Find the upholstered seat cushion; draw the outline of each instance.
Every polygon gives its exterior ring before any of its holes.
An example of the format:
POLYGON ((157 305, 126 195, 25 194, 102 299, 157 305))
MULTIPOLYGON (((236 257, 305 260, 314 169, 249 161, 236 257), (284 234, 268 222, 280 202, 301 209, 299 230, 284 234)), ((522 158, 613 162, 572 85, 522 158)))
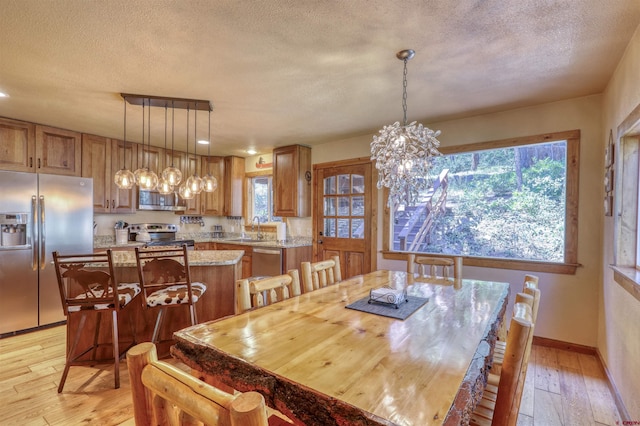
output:
MULTIPOLYGON (((160 290, 155 291, 147 296, 147 306, 150 307, 165 305, 183 304, 188 303, 188 289, 186 284, 181 284, 177 285, 173 285, 160 290)), ((196 303, 206 290, 207 288, 205 284, 200 282, 194 282, 191 284, 192 290, 192 303, 196 303)))
MULTIPOLYGON (((137 283, 120 283, 117 290, 120 304, 120 308, 122 308, 128 304, 133 298, 141 292, 141 286, 137 283)), ((112 303, 110 304, 76 305, 71 305, 67 308, 69 312, 77 312, 81 310, 98 310, 111 309, 114 307, 112 303)), ((94 297, 99 298, 103 296, 104 290, 98 287, 91 290, 93 291, 94 297)), ((74 298, 79 301, 87 298, 87 294, 83 293, 74 298)))

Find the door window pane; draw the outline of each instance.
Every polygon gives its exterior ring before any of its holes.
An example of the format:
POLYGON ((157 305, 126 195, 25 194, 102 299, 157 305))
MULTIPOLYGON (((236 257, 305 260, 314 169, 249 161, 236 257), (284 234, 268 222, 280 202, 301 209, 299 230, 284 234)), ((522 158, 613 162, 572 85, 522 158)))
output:
POLYGON ((325 197, 324 200, 324 215, 327 216, 335 216, 336 214, 336 197, 325 197))
POLYGON ((351 224, 351 236, 352 238, 363 239, 364 237, 364 219, 352 219, 351 224))
POLYGON ((350 234, 350 220, 348 219, 338 219, 338 238, 349 238, 350 234))
POLYGON ((324 219, 324 236, 329 237, 335 237, 336 235, 336 223, 335 219, 324 219))
POLYGON ((338 178, 338 193, 341 194, 349 194, 350 192, 350 175, 339 175, 338 178))
POLYGON ((359 194, 364 193, 365 186, 364 185, 364 176, 360 175, 352 175, 352 187, 351 192, 354 194, 359 194))
POLYGON ((333 176, 324 179, 324 194, 327 195, 336 194, 336 178, 337 177, 333 176))
POLYGON ((364 214, 364 196, 355 196, 351 198, 352 202, 351 213, 352 216, 363 216, 364 214))
POLYGON ((349 216, 350 206, 350 198, 348 197, 338 197, 338 216, 349 216))

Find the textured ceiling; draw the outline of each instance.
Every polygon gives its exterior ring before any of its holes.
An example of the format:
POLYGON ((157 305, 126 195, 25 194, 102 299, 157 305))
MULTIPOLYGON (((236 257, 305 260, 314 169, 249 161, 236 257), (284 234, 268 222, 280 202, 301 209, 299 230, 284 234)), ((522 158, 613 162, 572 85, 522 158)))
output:
MULTIPOLYGON (((0 100, 0 115, 110 137, 123 137, 123 101, 119 94, 125 93, 211 100, 212 153, 246 156, 245 149, 255 146, 261 154, 277 146, 299 143, 312 145, 344 137, 376 133, 381 126, 402 119, 402 62, 394 57, 397 51, 411 47, 417 54, 408 64, 408 119, 426 123, 601 93, 640 21, 640 0, 458 0, 243 1, 239 0, 0 0, 0 90, 11 96, 0 100)), ((142 116, 141 107, 128 107, 127 140, 141 141, 142 116)), ((164 145, 164 112, 160 107, 151 109, 152 145, 164 145)), ((179 110, 175 122, 176 147, 184 150, 186 112, 179 110)), ((198 114, 198 138, 207 138, 207 113, 198 114)), ((193 151, 193 124, 189 144, 193 151)))

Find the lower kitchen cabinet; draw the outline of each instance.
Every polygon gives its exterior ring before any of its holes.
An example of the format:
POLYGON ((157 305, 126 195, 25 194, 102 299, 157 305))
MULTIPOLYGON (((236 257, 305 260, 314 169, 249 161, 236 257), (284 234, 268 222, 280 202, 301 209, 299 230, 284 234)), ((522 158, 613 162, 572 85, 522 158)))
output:
POLYGON ((248 278, 252 276, 252 255, 253 247, 249 245, 228 244, 222 243, 215 243, 216 250, 244 250, 244 254, 242 260, 242 278, 248 278))

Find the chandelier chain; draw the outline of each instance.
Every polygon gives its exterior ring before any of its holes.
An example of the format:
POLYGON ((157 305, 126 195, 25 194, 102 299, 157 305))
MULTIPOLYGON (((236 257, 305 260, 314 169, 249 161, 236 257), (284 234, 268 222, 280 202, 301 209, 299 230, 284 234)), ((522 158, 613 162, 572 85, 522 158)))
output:
POLYGON ((407 124, 407 64, 408 58, 406 58, 402 61, 404 62, 403 81, 403 94, 402 98, 403 114, 403 125, 406 126, 407 124))

